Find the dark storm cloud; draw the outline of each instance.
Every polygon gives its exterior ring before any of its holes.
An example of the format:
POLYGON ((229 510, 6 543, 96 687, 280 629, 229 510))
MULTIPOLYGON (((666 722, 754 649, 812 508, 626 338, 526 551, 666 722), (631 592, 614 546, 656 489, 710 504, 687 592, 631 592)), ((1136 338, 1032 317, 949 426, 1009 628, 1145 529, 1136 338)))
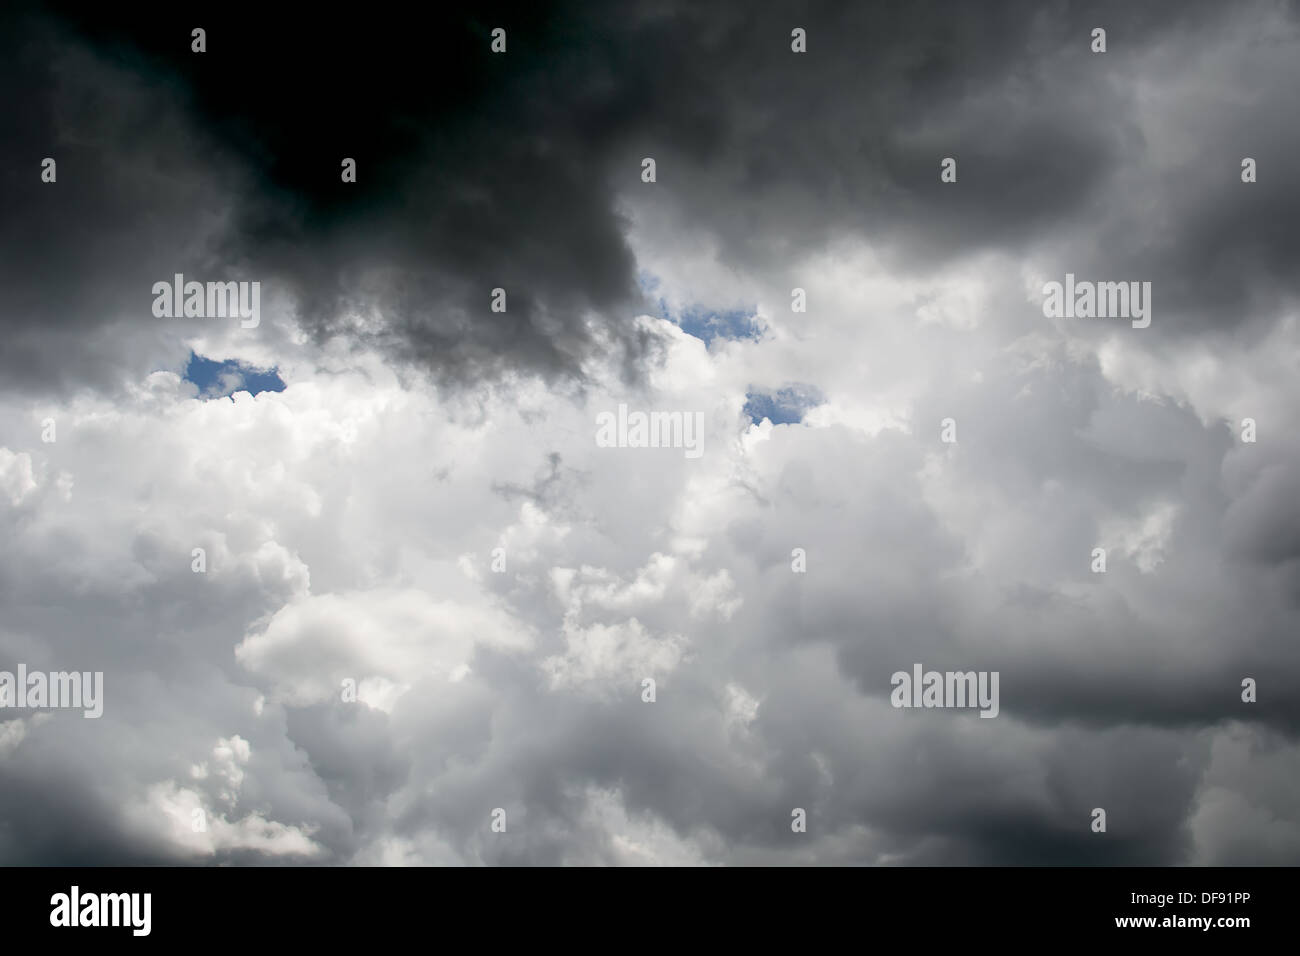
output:
POLYGON ((124 368, 139 376, 132 353, 155 352, 166 329, 151 313, 151 284, 180 270, 192 272, 204 262, 203 243, 216 221, 229 210, 234 183, 231 170, 221 168, 222 146, 184 120, 182 106, 139 73, 98 60, 83 44, 73 42, 47 19, 14 15, 1 31, 0 81, 7 93, 0 115, 0 203, 5 211, 0 221, 0 376, 6 386, 33 392, 61 392, 79 387, 112 388, 124 368), (48 156, 57 161, 57 183, 41 183, 41 161, 48 156), (217 161, 202 165, 197 154, 217 161))
POLYGON ((1265 331, 1299 292, 1294 265, 1300 258, 1299 218, 1289 165, 1300 150, 1300 130, 1288 102, 1298 76, 1294 10, 1265 4, 1230 10, 1214 4, 1005 4, 808 4, 720 12, 707 6, 684 8, 651 30, 611 17, 605 28, 635 51, 624 79, 641 88, 639 147, 660 162, 656 201, 679 206, 684 222, 722 238, 724 259, 758 268, 805 254, 838 234, 863 235, 899 270, 924 272, 946 261, 995 248, 1017 253, 1059 248, 1059 274, 1152 280, 1160 317, 1155 335, 1177 337, 1252 325, 1265 331), (1241 182, 1241 159, 1253 156, 1268 174, 1249 186, 1241 182), (1193 63, 1213 63, 1215 77, 1183 91, 1193 63), (790 55, 789 29, 796 24, 808 30, 808 54, 790 55), (1108 31, 1108 52, 1090 52, 1090 31, 1100 25, 1108 31), (940 159, 958 161, 958 183, 940 182, 940 159))
POLYGON ((30 384, 55 374, 83 379, 76 340, 123 316, 147 328, 150 283, 179 271, 257 278, 296 297, 301 323, 320 338, 342 331, 361 336, 352 319, 382 323, 378 341, 449 380, 471 381, 513 370, 575 377, 588 349, 639 349, 628 324, 634 295, 633 267, 602 171, 605 144, 581 141, 582 78, 554 79, 547 52, 528 41, 550 29, 544 15, 523 6, 499 14, 512 30, 510 56, 492 58, 485 23, 460 14, 403 27, 385 17, 358 26, 348 18, 257 15, 253 21, 226 12, 167 12, 127 27, 98 13, 16 19, 5 81, 23 105, 6 135, 8 234, 6 289, 11 361, 29 370, 30 384), (59 183, 40 189, 36 165, 45 153, 59 158, 59 183), (209 33, 209 53, 191 53, 189 31, 200 20, 209 33), (63 369, 33 364, 37 348, 62 356, 63 369), (358 163, 357 185, 339 181, 344 156, 358 163), (491 289, 507 290, 507 312, 490 312, 491 289))
MULTIPOLYGON (((1142 132, 1133 125, 1132 88, 1146 46, 1218 29, 1224 13, 1212 6, 945 4, 671 5, 501 5, 473 11, 334 18, 216 9, 158 12, 126 24, 111 10, 11 16, 3 78, 15 107, 5 114, 3 275, 6 379, 29 389, 100 383, 160 345, 148 286, 175 272, 258 279, 295 298, 300 323, 319 339, 337 332, 375 340, 446 381, 471 382, 516 370, 579 379, 584 357, 594 350, 622 355, 633 378, 648 347, 629 322, 642 303, 617 197, 646 188, 724 240, 724 256, 755 262, 807 250, 843 232, 863 232, 909 269, 990 246, 1023 247, 1050 232, 1084 233, 1094 225, 1092 203, 1123 208, 1124 197, 1097 200, 1120 163, 1142 162, 1142 132), (1110 30, 1112 53, 1088 54, 1088 30, 1098 23, 1110 30), (37 163, 47 153, 59 159, 59 184, 40 184, 37 163), (939 159, 957 157, 960 186, 939 183, 939 159), (208 53, 190 52, 189 30, 200 22, 208 32, 208 53), (491 26, 508 28, 508 54, 488 52, 491 26), (789 53, 793 25, 809 30, 809 54, 789 53), (639 183, 640 158, 658 159, 659 183, 639 183), (359 182, 339 182, 342 157, 357 159, 359 182), (491 289, 506 288, 508 312, 490 311, 491 289)), ((1256 216, 1290 206, 1279 169, 1295 139, 1279 86, 1235 127, 1268 170, 1246 207, 1211 187, 1223 162, 1238 162, 1229 138, 1189 174, 1165 184, 1176 244, 1163 245, 1129 224, 1107 251, 1112 266, 1161 279, 1162 307, 1197 301, 1203 314, 1240 316, 1248 298, 1289 292, 1295 215, 1256 216)))

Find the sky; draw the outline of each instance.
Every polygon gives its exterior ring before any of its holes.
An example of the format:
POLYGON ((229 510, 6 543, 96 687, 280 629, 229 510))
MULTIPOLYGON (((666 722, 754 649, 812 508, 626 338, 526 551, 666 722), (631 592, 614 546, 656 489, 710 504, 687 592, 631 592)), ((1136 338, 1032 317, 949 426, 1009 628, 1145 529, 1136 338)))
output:
POLYGON ((103 714, 0 706, 0 863, 24 865, 1294 865, 1300 862, 1300 214, 1300 8, 1284 2, 632 2, 361 8, 339 17, 217 3, 134 11, 11 4, 0 34, 0 670, 103 672, 103 714), (894 675, 914 669, 999 675, 997 717, 966 707, 896 707, 894 675), (1045 312, 1046 283, 1149 282, 1150 324, 1045 312), (258 318, 159 314, 154 284, 258 282, 258 318), (696 450, 602 441, 598 422, 631 412, 698 422, 696 450))

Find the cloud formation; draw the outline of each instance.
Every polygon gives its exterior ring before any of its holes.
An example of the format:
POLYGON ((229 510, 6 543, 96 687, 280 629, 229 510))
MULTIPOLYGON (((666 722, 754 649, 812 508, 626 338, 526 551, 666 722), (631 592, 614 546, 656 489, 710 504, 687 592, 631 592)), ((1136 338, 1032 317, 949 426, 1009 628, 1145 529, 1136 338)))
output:
POLYGON ((829 5, 707 8, 692 4, 508 6, 394 29, 392 23, 208 16, 208 53, 191 53, 189 13, 127 23, 111 12, 11 12, 0 67, 17 106, 4 116, 0 286, 0 666, 104 671, 105 715, 0 712, 0 859, 10 863, 653 864, 1293 864, 1300 860, 1300 544, 1295 203, 1297 17, 1288 4, 829 5), (177 274, 264 283, 262 323, 153 318, 151 284, 177 274), (890 707, 891 673, 925 668, 1000 672, 1000 716, 890 707), (1044 317, 1042 286, 1065 276, 1153 282, 1153 324, 1044 317), (596 418, 619 407, 700 412, 703 453, 597 445, 596 418), (182 377, 192 357, 278 372, 285 390, 223 397, 182 377), (509 52, 491 54, 488 33, 506 26, 509 52), (340 182, 342 157, 357 158, 358 183, 340 182), (58 157, 57 183, 38 178, 45 155, 58 157), (1241 182, 1242 157, 1258 160, 1258 183, 1241 182), (793 27, 807 29, 808 53, 790 52, 793 27), (1101 25, 1109 50, 1090 53, 1090 30, 1101 25), (641 182, 642 157, 656 158, 657 182, 641 182))

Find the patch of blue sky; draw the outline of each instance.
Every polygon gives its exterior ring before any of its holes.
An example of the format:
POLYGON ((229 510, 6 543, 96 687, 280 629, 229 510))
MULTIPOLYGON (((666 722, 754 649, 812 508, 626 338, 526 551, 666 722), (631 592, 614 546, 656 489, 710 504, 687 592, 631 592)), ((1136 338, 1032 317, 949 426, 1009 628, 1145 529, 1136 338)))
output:
POLYGON ((811 385, 796 383, 772 391, 753 389, 747 392, 744 412, 754 424, 759 424, 765 417, 775 425, 800 423, 806 412, 826 401, 818 388, 811 385))
POLYGON ((657 315, 676 324, 686 333, 702 340, 707 346, 717 339, 734 340, 742 339, 757 340, 761 337, 764 327, 756 314, 756 306, 723 308, 714 308, 699 304, 691 304, 675 310, 661 293, 662 283, 658 276, 643 270, 638 273, 638 285, 647 296, 654 298, 657 315))
POLYGON ((197 385, 201 398, 208 399, 228 397, 239 391, 247 391, 255 395, 265 391, 282 392, 286 387, 276 368, 259 369, 234 360, 212 360, 192 352, 182 378, 197 385))

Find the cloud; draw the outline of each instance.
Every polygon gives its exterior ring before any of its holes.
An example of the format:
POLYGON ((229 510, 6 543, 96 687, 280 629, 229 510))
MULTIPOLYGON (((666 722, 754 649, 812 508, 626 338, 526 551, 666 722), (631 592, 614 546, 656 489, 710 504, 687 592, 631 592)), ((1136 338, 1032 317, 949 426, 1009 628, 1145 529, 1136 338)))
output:
POLYGON ((1300 686, 1295 349, 1286 156, 1296 32, 1287 7, 1003 5, 965 11, 946 5, 600 9, 542 5, 503 9, 511 52, 494 60, 483 15, 386 35, 382 65, 338 56, 380 41, 368 25, 212 19, 208 55, 190 54, 175 17, 131 29, 107 13, 11 15, 2 68, 21 108, 7 116, 5 200, 0 407, 0 666, 104 671, 105 715, 0 713, 6 775, 0 857, 18 863, 686 864, 1141 864, 1294 863, 1300 686), (260 328, 153 318, 149 285, 176 272, 266 283, 260 328), (1041 284, 1066 273, 1154 282, 1153 325, 1043 318, 1041 284), (890 707, 891 673, 923 667, 1000 672, 1000 716, 890 707), (703 453, 597 445, 596 417, 619 407, 700 413, 703 453), (276 369, 284 388, 208 401, 183 374, 195 354, 241 369, 276 369), (58 183, 38 182, 44 146, 60 156, 58 183), (1260 158, 1260 183, 1241 183, 1238 153, 1260 158), (1110 52, 1087 51, 1093 21, 1108 24, 1110 52), (809 53, 789 52, 791 26, 808 28, 809 53), (358 158, 358 183, 338 181, 339 158, 358 158), (939 182, 939 158, 958 158, 958 183, 939 182), (644 155, 657 158, 658 182, 639 181, 644 155), (1092 808, 1107 809, 1107 833, 1090 831, 1092 808), (507 312, 490 311, 494 287, 508 290, 507 312), (1258 680, 1258 702, 1241 700, 1243 678, 1258 680))

